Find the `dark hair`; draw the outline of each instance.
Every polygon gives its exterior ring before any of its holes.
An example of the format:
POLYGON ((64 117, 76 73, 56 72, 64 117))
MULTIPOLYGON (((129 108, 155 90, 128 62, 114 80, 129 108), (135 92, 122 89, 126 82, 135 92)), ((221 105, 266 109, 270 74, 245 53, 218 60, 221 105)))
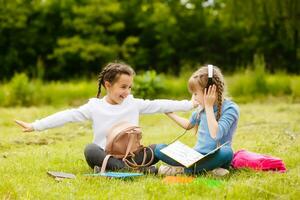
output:
POLYGON ((112 84, 114 84, 122 74, 126 74, 130 76, 134 76, 135 74, 134 70, 128 65, 124 63, 118 62, 114 62, 112 63, 108 63, 99 74, 98 77, 98 87, 97 98, 99 98, 101 93, 101 85, 105 86, 104 84, 106 80, 107 81, 112 84))

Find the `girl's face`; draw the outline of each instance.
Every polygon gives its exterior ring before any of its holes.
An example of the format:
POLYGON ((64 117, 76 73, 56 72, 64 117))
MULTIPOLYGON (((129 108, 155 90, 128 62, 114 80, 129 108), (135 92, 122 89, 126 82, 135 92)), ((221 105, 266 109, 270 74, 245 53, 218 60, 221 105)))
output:
POLYGON ((112 84, 107 81, 105 83, 105 87, 107 91, 107 96, 106 101, 107 99, 108 103, 115 105, 116 104, 121 104, 126 97, 131 93, 131 91, 133 80, 133 76, 130 76, 126 74, 121 74, 117 81, 116 82, 112 84))
POLYGON ((194 89, 194 91, 192 91, 193 98, 203 107, 204 105, 204 89, 198 85, 196 85, 194 89))

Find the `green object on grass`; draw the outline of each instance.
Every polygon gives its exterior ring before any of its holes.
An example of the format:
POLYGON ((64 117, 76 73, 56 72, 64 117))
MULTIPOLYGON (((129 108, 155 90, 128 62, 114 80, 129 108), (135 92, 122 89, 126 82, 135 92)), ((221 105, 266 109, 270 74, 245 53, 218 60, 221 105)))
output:
POLYGON ((200 185, 205 185, 212 188, 217 187, 219 187, 224 184, 224 181, 217 180, 215 179, 200 177, 196 178, 193 182, 193 183, 202 184, 200 185))

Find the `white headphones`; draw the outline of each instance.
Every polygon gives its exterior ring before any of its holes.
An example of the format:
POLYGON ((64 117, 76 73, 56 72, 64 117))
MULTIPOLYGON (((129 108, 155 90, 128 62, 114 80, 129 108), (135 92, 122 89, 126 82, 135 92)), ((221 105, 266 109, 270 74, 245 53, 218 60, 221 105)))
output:
POLYGON ((206 88, 209 88, 210 85, 213 85, 213 65, 209 64, 208 66, 207 64, 208 70, 208 80, 206 88))
POLYGON ((208 67, 208 78, 213 78, 213 65, 209 64, 208 67))

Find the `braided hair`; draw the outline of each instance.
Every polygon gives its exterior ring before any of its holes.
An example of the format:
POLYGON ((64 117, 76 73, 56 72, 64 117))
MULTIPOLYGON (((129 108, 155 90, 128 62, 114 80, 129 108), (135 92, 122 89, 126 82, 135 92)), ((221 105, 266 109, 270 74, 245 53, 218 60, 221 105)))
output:
POLYGON ((118 62, 111 62, 113 63, 108 63, 99 74, 98 77, 98 91, 96 97, 99 98, 101 93, 101 86, 105 87, 105 81, 107 81, 112 84, 114 84, 119 78, 122 74, 125 74, 130 76, 134 76, 135 74, 134 70, 128 65, 124 63, 118 62))
MULTIPOLYGON (((222 106, 224 98, 225 88, 224 78, 222 74, 220 69, 214 65, 213 69, 213 73, 212 82, 216 87, 217 97, 217 114, 216 118, 217 122, 220 119, 222 110, 222 106)), ((190 78, 188 82, 188 87, 191 92, 196 90, 194 89, 198 86, 200 86, 204 90, 207 85, 208 81, 208 66, 203 66, 195 72, 193 74, 190 78)), ((196 125, 196 130, 198 129, 198 125, 196 125)))

